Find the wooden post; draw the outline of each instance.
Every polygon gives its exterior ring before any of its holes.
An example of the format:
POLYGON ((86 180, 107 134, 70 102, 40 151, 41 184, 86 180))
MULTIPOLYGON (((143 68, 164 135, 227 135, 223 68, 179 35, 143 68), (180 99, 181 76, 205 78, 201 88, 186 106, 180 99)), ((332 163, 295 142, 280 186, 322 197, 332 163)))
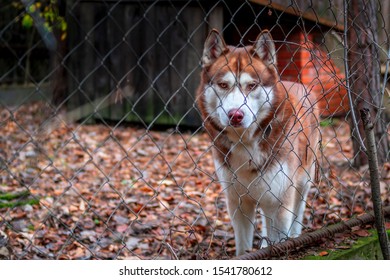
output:
POLYGON ((365 0, 345 0, 346 10, 349 19, 345 22, 346 26, 348 54, 347 60, 346 77, 349 83, 349 95, 352 103, 351 110, 355 110, 351 114, 352 117, 351 126, 354 154, 354 165, 359 166, 369 163, 363 148, 360 136, 364 135, 364 130, 362 122, 355 117, 365 107, 370 107, 374 125, 374 133, 378 141, 378 160, 380 165, 386 162, 387 153, 389 149, 389 141, 387 135, 386 124, 381 117, 381 110, 380 106, 382 97, 380 93, 380 69, 378 39, 378 25, 377 20, 378 6, 377 1, 365 0))

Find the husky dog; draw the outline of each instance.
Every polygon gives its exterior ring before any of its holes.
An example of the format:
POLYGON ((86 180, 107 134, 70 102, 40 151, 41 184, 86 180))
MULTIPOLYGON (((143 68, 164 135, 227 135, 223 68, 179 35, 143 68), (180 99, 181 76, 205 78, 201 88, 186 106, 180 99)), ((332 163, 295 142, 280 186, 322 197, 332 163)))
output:
POLYGON ((256 226, 256 209, 260 208, 262 215, 262 235, 266 244, 278 242, 289 237, 296 237, 301 233, 305 202, 309 189, 317 177, 317 160, 316 153, 319 148, 320 134, 318 126, 318 113, 316 107, 317 97, 314 92, 308 93, 303 85, 296 83, 281 81, 276 66, 275 46, 269 31, 263 31, 257 38, 253 45, 244 47, 227 46, 223 38, 217 30, 212 30, 206 40, 202 58, 201 82, 197 92, 197 103, 204 122, 204 127, 212 140, 214 161, 217 175, 226 195, 228 212, 235 232, 236 254, 240 255, 252 249, 254 230, 256 226))

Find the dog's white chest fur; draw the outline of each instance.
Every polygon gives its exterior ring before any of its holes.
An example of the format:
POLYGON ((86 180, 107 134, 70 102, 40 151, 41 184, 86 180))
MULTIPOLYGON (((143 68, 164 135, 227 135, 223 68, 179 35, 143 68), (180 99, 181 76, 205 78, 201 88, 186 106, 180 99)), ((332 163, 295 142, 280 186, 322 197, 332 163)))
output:
POLYGON ((227 189, 228 192, 232 191, 243 197, 243 196, 247 195, 258 202, 258 203, 266 197, 266 201, 270 199, 273 201, 278 199, 285 189, 288 172, 288 165, 284 162, 274 162, 267 168, 263 168, 271 158, 267 158, 267 154, 262 151, 256 142, 248 143, 240 143, 233 144, 230 150, 229 160, 229 164, 223 164, 217 161, 215 163, 218 176, 220 180, 224 181, 228 179, 231 186, 232 189, 227 189))

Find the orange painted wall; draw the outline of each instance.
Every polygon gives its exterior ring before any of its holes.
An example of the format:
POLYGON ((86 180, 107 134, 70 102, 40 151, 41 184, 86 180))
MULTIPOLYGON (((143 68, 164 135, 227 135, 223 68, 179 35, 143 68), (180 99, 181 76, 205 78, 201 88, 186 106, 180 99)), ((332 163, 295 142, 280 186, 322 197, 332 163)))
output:
POLYGON ((349 109, 346 89, 344 85, 345 81, 345 75, 335 64, 321 48, 313 43, 313 34, 306 35, 300 31, 289 35, 287 39, 283 42, 276 40, 278 63, 278 69, 282 79, 302 83, 306 85, 309 90, 317 92, 319 99, 319 107, 321 111, 321 115, 325 117, 333 115, 345 115, 349 109))

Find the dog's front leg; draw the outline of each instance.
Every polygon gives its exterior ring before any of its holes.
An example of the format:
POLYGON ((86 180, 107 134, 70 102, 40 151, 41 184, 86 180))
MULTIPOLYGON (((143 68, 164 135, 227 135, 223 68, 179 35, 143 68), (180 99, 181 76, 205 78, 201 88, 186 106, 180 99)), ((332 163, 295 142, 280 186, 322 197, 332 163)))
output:
POLYGON ((233 227, 235 236, 236 250, 236 255, 241 255, 252 249, 253 243, 253 237, 255 225, 255 219, 256 201, 247 194, 242 196, 240 196, 237 192, 233 191, 227 191, 227 202, 228 210, 233 227))
POLYGON ((266 229, 268 236, 269 241, 272 243, 278 243, 285 239, 289 237, 296 237, 300 235, 302 226, 302 220, 305 203, 301 201, 301 196, 296 195, 294 200, 294 196, 296 191, 294 188, 289 188, 289 194, 285 197, 290 199, 280 200, 276 200, 272 203, 268 205, 268 207, 263 209, 266 229))

